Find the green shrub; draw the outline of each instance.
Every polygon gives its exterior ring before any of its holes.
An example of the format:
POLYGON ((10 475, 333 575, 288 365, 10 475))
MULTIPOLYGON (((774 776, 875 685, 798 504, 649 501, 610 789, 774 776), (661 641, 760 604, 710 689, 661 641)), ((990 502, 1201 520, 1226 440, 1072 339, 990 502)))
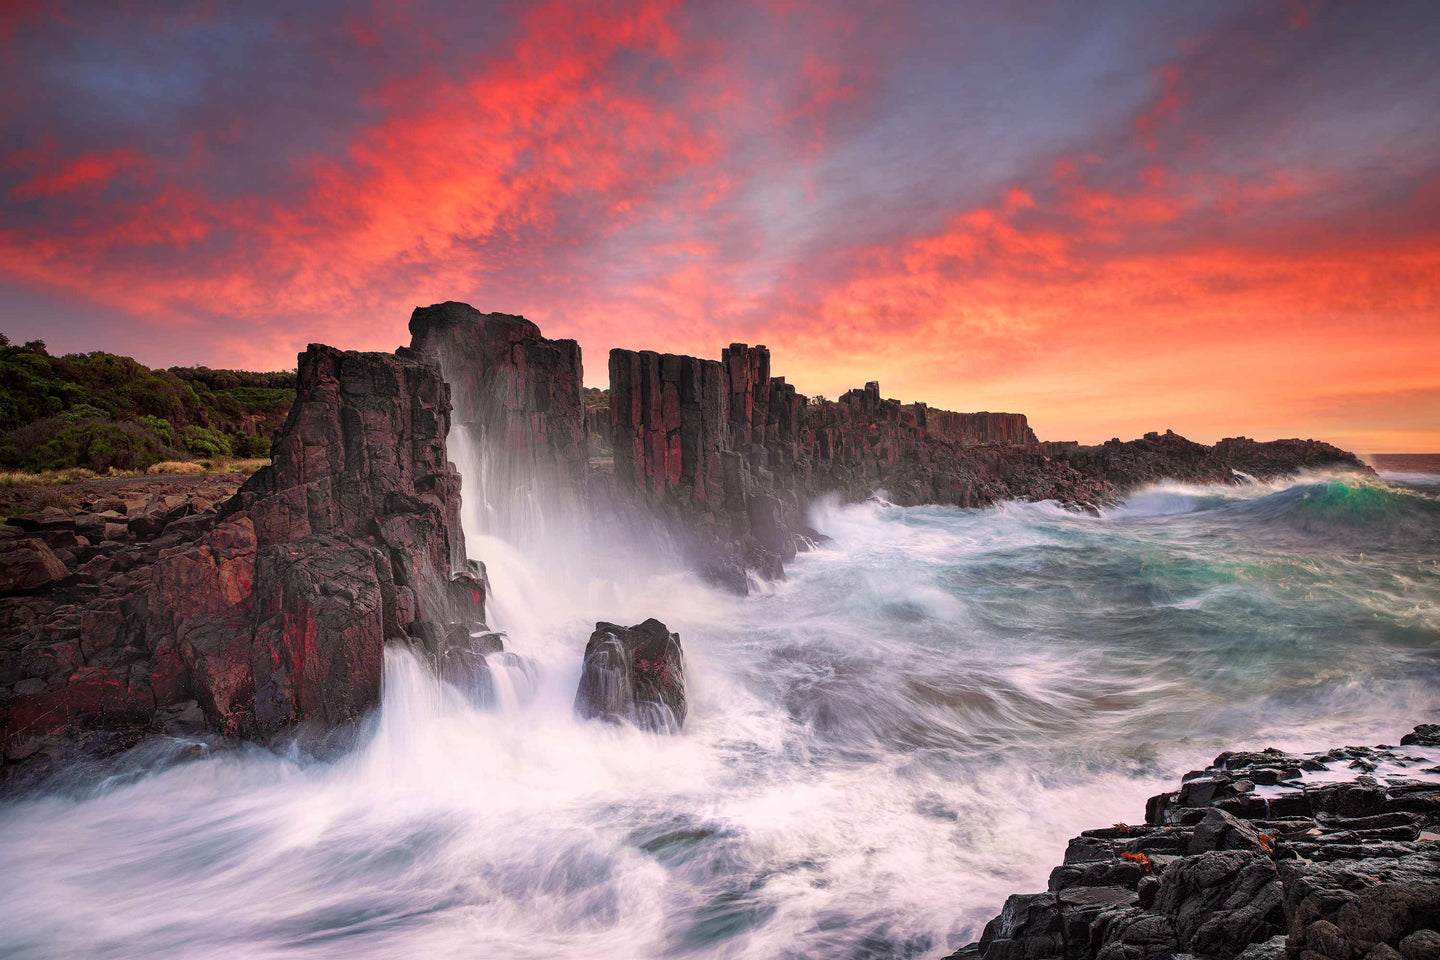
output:
POLYGON ((42 446, 33 459, 35 468, 49 470, 58 470, 74 467, 87 467, 94 470, 144 470, 154 463, 170 458, 170 449, 152 432, 140 424, 132 422, 90 421, 68 427, 42 446))
POLYGON ((226 458, 234 455, 226 435, 212 428, 196 426, 186 426, 181 429, 180 435, 186 449, 195 457, 226 458))
POLYGON ((152 415, 146 415, 137 420, 146 426, 159 437, 167 445, 173 447, 178 446, 173 424, 164 418, 152 415))
POLYGON ((235 434, 230 437, 232 450, 235 457, 244 459, 259 458, 270 456, 272 443, 270 436, 263 434, 253 435, 235 434))
MULTIPOLYGON (((195 368, 150 369, 129 357, 99 352, 52 357, 40 340, 16 346, 0 335, 0 467, 29 468, 43 457, 62 463, 84 455, 93 447, 101 457, 126 456, 121 447, 140 452, 141 458, 157 443, 173 458, 196 457, 267 456, 269 451, 269 434, 280 427, 294 399, 296 377, 293 371, 271 373, 195 368), (92 425, 130 423, 123 440, 115 431, 92 425)), ((103 469, 110 464, 81 461, 74 465, 103 469)))
POLYGON ((59 414, 59 419, 68 424, 74 424, 89 420, 109 418, 107 412, 88 403, 80 403, 65 410, 59 414))

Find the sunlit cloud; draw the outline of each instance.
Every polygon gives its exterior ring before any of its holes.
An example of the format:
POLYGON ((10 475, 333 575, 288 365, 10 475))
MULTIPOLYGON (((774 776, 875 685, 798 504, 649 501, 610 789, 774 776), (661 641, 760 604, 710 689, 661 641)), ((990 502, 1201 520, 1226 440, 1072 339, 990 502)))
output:
POLYGON ((121 349, 149 362, 284 367, 308 341, 393 349, 413 305, 451 298, 532 316, 549 334, 581 339, 591 382, 604 386, 605 352, 615 344, 714 355, 732 339, 770 344, 778 371, 807 391, 833 394, 877 376, 888 394, 955 407, 1025 410, 1043 435, 1091 440, 1169 426, 1210 440, 1222 433, 1319 433, 1370 449, 1383 439, 1440 447, 1433 364, 1440 296, 1440 139, 1431 120, 1440 85, 1427 63, 1430 40, 1399 7, 1381 12, 1317 3, 1175 11, 1116 5, 1080 14, 1064 5, 907 8, 903 17, 863 4, 626 2, 521 4, 486 15, 438 0, 347 11, 94 11, 80 18, 19 6, 0 23, 7 151, 0 159, 0 280, 17 292, 12 336, 43 336, 48 321, 56 349, 121 349))

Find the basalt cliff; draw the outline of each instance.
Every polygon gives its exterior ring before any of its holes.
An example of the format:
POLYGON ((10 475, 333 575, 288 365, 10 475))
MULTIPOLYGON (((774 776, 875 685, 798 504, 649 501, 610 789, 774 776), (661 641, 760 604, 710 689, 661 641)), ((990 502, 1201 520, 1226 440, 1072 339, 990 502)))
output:
MULTIPOLYGON (((440 673, 482 687, 488 656, 504 644, 485 624, 485 557, 468 555, 460 521, 462 497, 491 505, 491 494, 524 487, 570 515, 660 518, 680 559, 707 577, 743 593, 754 578, 783 578, 785 561, 822 539, 804 521, 815 497, 866 498, 881 490, 890 501, 980 507, 1010 498, 1049 499, 1089 511, 1157 479, 1236 484, 1312 468, 1367 469, 1352 455, 1320 441, 1229 439, 1210 447, 1167 433, 1091 447, 1039 441, 1023 414, 950 412, 884 398, 873 381, 832 401, 805 397, 772 371, 768 349, 732 343, 717 360, 617 349, 608 356, 609 402, 585 404, 580 348, 574 341, 546 339, 533 322, 452 302, 417 309, 411 319, 412 345, 393 354, 348 352, 314 344, 299 357, 297 397, 274 443, 273 462, 235 489, 218 482, 163 490, 145 478, 107 480, 74 506, 13 516, 0 530, 0 741, 7 767, 79 740, 100 751, 122 748, 153 732, 193 728, 260 740, 346 725, 378 703, 384 646, 400 642, 424 651, 440 673), (455 444, 487 450, 486 469, 463 485, 453 463, 455 444)), ((683 688, 678 681, 665 706, 683 720, 683 688)), ((500 530, 521 518, 494 517, 500 530)))

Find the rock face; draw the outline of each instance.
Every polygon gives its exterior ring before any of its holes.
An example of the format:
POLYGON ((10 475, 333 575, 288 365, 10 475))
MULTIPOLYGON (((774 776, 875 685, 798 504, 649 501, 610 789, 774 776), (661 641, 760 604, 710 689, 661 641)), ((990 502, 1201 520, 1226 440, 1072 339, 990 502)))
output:
POLYGON ((575 711, 581 718, 633 723, 641 729, 663 733, 676 733, 683 727, 688 708, 683 656, 679 637, 659 621, 652 618, 630 628, 599 621, 586 646, 581 677, 575 700, 575 711))
POLYGON ((1179 790, 1150 799, 1144 825, 1120 825, 1086 832, 1071 841, 1062 866, 1055 868, 1045 893, 1012 896, 978 941, 954 953, 951 958, 1114 960, 1183 955, 1200 958, 1262 960, 1360 960, 1364 958, 1430 959, 1440 944, 1440 851, 1431 840, 1440 820, 1440 785, 1430 760, 1410 755, 1403 747, 1347 748, 1298 757, 1277 751, 1221 754, 1210 768, 1187 775, 1179 790), (1307 780, 1305 775, 1342 765, 1358 772, 1350 781, 1307 780), (1257 796, 1257 786, 1279 787, 1269 796, 1257 796), (1408 775, 1430 766, 1428 781, 1408 775))
POLYGON ((927 423, 934 417, 944 446, 980 443, 1035 443, 1022 414, 956 414, 881 399, 876 382, 833 401, 808 401, 781 377, 772 377, 768 348, 737 343, 725 348, 720 362, 647 351, 610 351, 610 402, 616 483, 666 512, 695 537, 690 547, 701 570, 744 591, 746 568, 769 578, 783 576, 783 563, 816 539, 802 524, 804 509, 816 494, 832 490, 862 498, 894 476, 903 459, 929 464, 927 423))
POLYGON ((536 325, 522 317, 498 313, 484 314, 465 303, 448 302, 415 309, 411 318, 412 350, 436 358, 453 393, 455 426, 468 433, 471 449, 490 448, 516 475, 505 482, 549 482, 571 491, 584 491, 587 475, 587 425, 582 397, 583 377, 579 345, 573 340, 544 339, 536 325))
POLYGON ((642 351, 610 351, 610 406, 616 486, 668 515, 690 540, 693 561, 713 579, 745 591, 746 569, 772 579, 783 575, 783 563, 815 538, 801 523, 809 503, 824 492, 860 500, 882 488, 891 501, 904 505, 935 503, 977 508, 1007 499, 1053 499, 1072 506, 1092 509, 1144 484, 1168 478, 1201 483, 1239 483, 1238 470, 1263 480, 1313 466, 1368 471, 1357 457, 1315 440, 1261 443, 1237 437, 1208 448, 1168 432, 1147 434, 1142 440, 1085 447, 1072 443, 1039 443, 1023 414, 951 412, 882 398, 876 381, 832 401, 801 396, 781 377, 772 376, 769 350, 737 343, 725 349, 720 361, 642 351))
POLYGON ((378 702, 383 645, 388 641, 415 641, 439 657, 457 631, 483 625, 484 573, 467 562, 458 520, 460 479, 445 457, 450 414, 449 392, 435 363, 405 349, 396 354, 352 353, 314 345, 300 357, 297 398, 275 445, 275 458, 220 507, 199 496, 95 503, 104 508, 75 516, 20 518, 45 542, 66 543, 59 581, 50 558, 25 545, 13 568, 28 571, 0 602, 5 644, 0 649, 0 730, 7 759, 28 757, 46 737, 105 729, 140 735, 165 711, 197 700, 212 729, 264 738, 308 722, 324 728, 356 717, 378 702))
MULTIPOLYGON (((460 523, 460 480, 450 455, 473 457, 476 499, 499 532, 526 534, 532 525, 581 524, 602 490, 623 521, 660 513, 697 569, 743 593, 753 577, 783 578, 785 562, 821 538, 801 522, 812 499, 826 492, 857 500, 883 488, 893 502, 982 506, 1005 498, 1048 499, 1090 507, 1157 478, 1240 483, 1238 471, 1264 479, 1308 466, 1365 469, 1352 455, 1316 441, 1228 439, 1211 448, 1168 433, 1096 446, 1038 442, 1022 414, 948 412, 883 398, 875 381, 834 401, 804 397, 773 371, 766 347, 731 344, 718 360, 623 350, 611 351, 609 401, 585 407, 580 350, 573 340, 547 340, 530 320, 449 302, 416 309, 410 323, 414 347, 392 354, 347 352, 315 345, 300 357, 296 400, 274 446, 274 462, 235 491, 202 485, 181 492, 157 492, 124 480, 71 509, 50 505, 0 525, 0 746, 7 761, 30 757, 47 738, 100 730, 135 738, 162 720, 200 710, 217 731, 263 738, 309 723, 328 728, 360 715, 377 701, 384 643, 421 644, 441 669, 478 691, 497 638, 484 627, 484 569, 467 560, 460 523), (589 460, 590 434, 609 431, 614 475, 589 460), (552 512, 531 517, 537 502, 552 512)), ((679 728, 686 710, 678 638, 648 623, 597 632, 577 708, 659 729, 679 728)))

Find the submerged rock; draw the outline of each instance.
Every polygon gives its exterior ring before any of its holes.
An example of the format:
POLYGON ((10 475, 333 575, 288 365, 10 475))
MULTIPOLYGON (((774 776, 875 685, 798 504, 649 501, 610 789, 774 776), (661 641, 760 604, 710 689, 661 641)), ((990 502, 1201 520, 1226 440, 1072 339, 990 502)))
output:
POLYGON ((683 726, 688 707, 682 650, 678 634, 670 632, 665 624, 652 618, 630 627, 599 621, 586 646, 583 669, 575 701, 575 711, 583 718, 632 723, 644 730, 665 733, 678 733, 683 726))

